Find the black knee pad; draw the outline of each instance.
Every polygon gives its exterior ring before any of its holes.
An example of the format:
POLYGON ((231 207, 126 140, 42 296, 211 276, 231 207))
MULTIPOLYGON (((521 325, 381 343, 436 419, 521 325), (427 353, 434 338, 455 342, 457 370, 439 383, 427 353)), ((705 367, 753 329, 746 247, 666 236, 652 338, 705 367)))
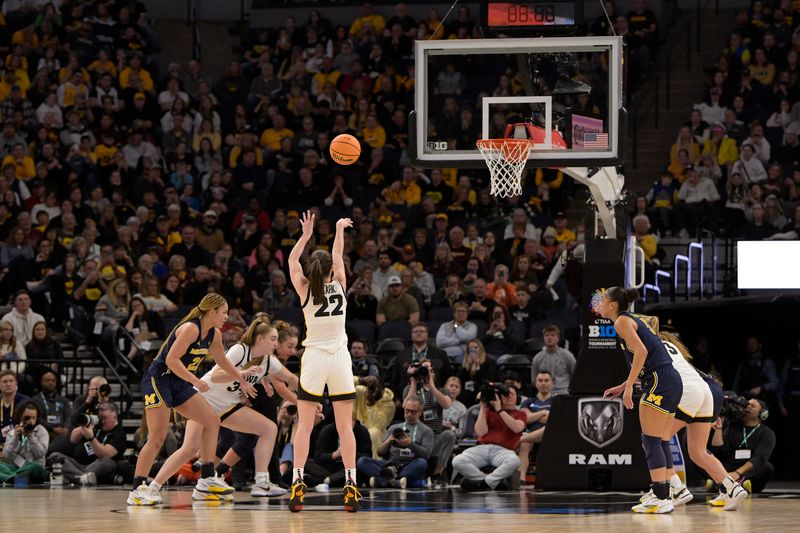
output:
POLYGON ((641 438, 646 458, 647 465, 649 470, 652 470, 666 467, 666 460, 664 454, 664 450, 662 446, 662 442, 660 437, 646 435, 642 434, 641 438))
POLYGON ((665 468, 669 469, 673 468, 673 461, 672 452, 670 446, 670 441, 663 441, 662 439, 661 443, 663 451, 665 458, 665 468))

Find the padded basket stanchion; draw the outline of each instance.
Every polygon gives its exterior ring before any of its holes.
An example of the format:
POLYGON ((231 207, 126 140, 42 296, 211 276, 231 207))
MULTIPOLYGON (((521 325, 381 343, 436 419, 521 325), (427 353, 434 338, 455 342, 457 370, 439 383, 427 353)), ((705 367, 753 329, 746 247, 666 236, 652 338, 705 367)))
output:
POLYGON ((485 139, 477 141, 477 146, 484 158, 489 169, 491 179, 490 194, 497 197, 519 196, 522 194, 521 177, 534 142, 527 139, 501 138, 503 139, 485 139))

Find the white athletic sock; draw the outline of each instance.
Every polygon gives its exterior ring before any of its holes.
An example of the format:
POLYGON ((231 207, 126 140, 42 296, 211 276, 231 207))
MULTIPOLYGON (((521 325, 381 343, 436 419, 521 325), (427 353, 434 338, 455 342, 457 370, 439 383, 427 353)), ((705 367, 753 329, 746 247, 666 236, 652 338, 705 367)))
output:
POLYGON ((349 469, 345 468, 345 474, 346 480, 351 481, 354 485, 356 482, 356 469, 349 469))
POLYGON ((298 481, 303 482, 304 476, 304 468, 293 468, 293 483, 298 481))
POLYGON ((155 490, 157 492, 161 490, 159 489, 163 486, 162 485, 154 480, 152 481, 151 481, 148 488, 155 490))
POLYGON ((723 487, 724 487, 726 492, 729 493, 737 484, 737 482, 733 480, 730 476, 726 476, 723 480, 722 483, 723 487))
POLYGON ((255 475, 255 483, 258 484, 262 484, 269 483, 269 476, 267 472, 256 472, 255 475))
POLYGON ((673 474, 670 479, 670 486, 676 489, 682 489, 684 485, 680 478, 677 474, 673 474))

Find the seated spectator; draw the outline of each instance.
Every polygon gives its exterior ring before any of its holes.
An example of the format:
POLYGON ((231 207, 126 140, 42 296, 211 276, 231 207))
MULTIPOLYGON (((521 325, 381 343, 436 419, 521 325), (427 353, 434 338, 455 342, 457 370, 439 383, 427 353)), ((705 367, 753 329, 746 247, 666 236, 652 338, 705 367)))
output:
POLYGON ((516 321, 511 322, 508 313, 503 307, 497 305, 492 312, 491 321, 486 332, 482 335, 479 338, 488 354, 494 357, 514 352, 516 347, 523 341, 527 332, 523 330, 522 325, 516 321))
POLYGON ((478 438, 478 444, 453 458, 453 469, 464 477, 460 485, 464 491, 479 490, 495 490, 501 482, 514 475, 519 469, 520 461, 515 452, 519 444, 521 435, 525 429, 527 417, 525 413, 516 409, 518 391, 513 387, 506 387, 506 394, 499 394, 489 401, 481 401, 480 412, 474 427, 478 438), (491 466, 492 471, 486 474, 481 470, 491 466))
POLYGON ((395 413, 394 399, 395 395, 391 389, 384 388, 383 384, 377 377, 371 376, 355 378, 356 384, 356 398, 354 404, 354 415, 368 431, 372 444, 372 451, 371 456, 377 457, 377 451, 382 441, 383 436, 395 413))
POLYGON ((526 422, 527 426, 521 438, 518 454, 520 461, 520 474, 523 482, 526 478, 533 444, 542 442, 545 429, 549 416, 549 412, 552 402, 552 395, 553 379, 549 371, 540 369, 534 382, 537 390, 536 395, 523 401, 520 406, 520 410, 524 412, 527 418, 526 422))
POLYGON ((129 315, 131 296, 129 291, 127 282, 123 279, 117 279, 110 283, 108 290, 100 299, 95 307, 95 320, 103 324, 104 327, 115 327, 122 323, 129 315))
POLYGON ((726 131, 725 126, 721 123, 714 123, 710 129, 710 138, 705 142, 701 156, 711 155, 716 158, 716 163, 721 167, 726 168, 729 175, 733 166, 739 160, 739 151, 736 144, 736 140, 725 136, 726 131))
MULTIPOLYGON (((313 458, 314 463, 323 469, 328 474, 322 482, 331 487, 343 487, 345 482, 345 469, 342 460, 342 454, 338 432, 335 424, 327 424, 320 430, 316 440, 313 458)), ((356 447, 356 460, 372 457, 372 446, 368 429, 358 421, 354 411, 353 424, 353 431, 356 447)))
POLYGON ((741 158, 732 166, 732 172, 737 172, 741 174, 745 177, 748 184, 763 182, 767 177, 767 173, 762 162, 755 154, 755 150, 752 144, 744 143, 741 148, 741 158))
POLYGON ((380 373, 379 362, 376 357, 368 355, 367 350, 367 342, 362 339, 354 339, 350 345, 350 352, 352 359, 353 374, 358 377, 373 376, 380 377, 380 373))
POLYGON ((431 473, 431 479, 434 486, 442 485, 444 481, 442 474, 449 460, 456 442, 456 437, 454 432, 444 426, 443 412, 451 406, 452 400, 444 388, 440 389, 436 383, 437 375, 430 361, 423 361, 418 365, 411 366, 406 370, 409 383, 404 389, 402 395, 404 399, 419 398, 422 402, 422 419, 425 423, 434 433, 434 441, 432 450, 428 460, 431 473), (427 369, 427 379, 422 376, 423 368, 427 369))
POLYGON ((428 466, 427 460, 432 452, 434 440, 433 431, 419 420, 422 414, 422 402, 417 398, 409 398, 404 401, 404 422, 389 426, 377 451, 377 455, 383 459, 364 457, 359 458, 357 464, 358 471, 368 479, 371 487, 383 487, 416 488, 421 486, 425 479, 428 466))
POLYGON ((347 313, 348 319, 359 320, 375 321, 377 313, 378 300, 371 293, 370 283, 366 280, 360 277, 348 291, 347 313))
POLYGON ((451 406, 443 411, 443 423, 444 427, 453 431, 458 439, 462 438, 467 411, 466 406, 457 399, 461 393, 461 380, 456 376, 452 376, 445 382, 445 389, 448 395, 451 399, 451 406))
POLYGON ((466 294, 464 290, 464 283, 459 275, 453 274, 446 277, 442 288, 434 294, 431 299, 431 308, 438 308, 445 307, 452 308, 457 301, 466 301, 466 294))
POLYGON ((296 307, 300 307, 301 303, 296 293, 287 285, 286 276, 283 271, 275 269, 270 274, 271 286, 264 292, 263 299, 262 310, 269 314, 273 314, 276 309, 296 307))
POLYGON ((464 358, 464 352, 467 342, 477 337, 477 326, 467 320, 469 306, 463 302, 456 302, 453 306, 453 313, 454 319, 441 325, 436 336, 436 343, 437 347, 444 350, 448 356, 459 362, 464 358))
POLYGON ((537 242, 541 240, 541 230, 535 227, 530 221, 524 208, 515 208, 512 212, 511 217, 511 221, 504 229, 503 240, 514 238, 514 228, 520 228, 522 231, 521 237, 527 240, 528 239, 533 240, 537 242))
POLYGON ((44 317, 31 309, 31 297, 29 292, 23 289, 17 292, 14 297, 14 308, 2 317, 2 321, 8 322, 13 326, 14 336, 21 344, 26 344, 31 340, 33 327, 38 322, 45 321, 44 317))
POLYGON ((504 265, 496 265, 494 273, 494 280, 487 285, 487 297, 490 299, 507 308, 516 304, 516 289, 514 285, 509 279, 509 268, 504 265))
POLYGON ((746 346, 747 352, 747 358, 738 365, 735 377, 731 388, 739 394, 763 400, 772 399, 779 389, 779 382, 776 365, 771 358, 763 354, 762 346, 758 338, 751 335, 747 340, 746 346))
POLYGON ((388 320, 401 321, 408 321, 413 327, 419 320, 419 307, 416 299, 412 296, 402 291, 402 283, 399 276, 392 276, 388 281, 388 294, 379 301, 377 308, 376 318, 376 322, 379 326, 388 320))
POLYGON ((544 348, 534 356, 531 366, 531 380, 534 384, 540 371, 546 370, 550 373, 553 383, 553 395, 567 394, 572 376, 575 370, 576 360, 574 355, 568 350, 559 346, 560 336, 560 329, 554 325, 544 327, 542 331, 544 348))
POLYGON ((637 215, 632 221, 634 233, 637 243, 644 253, 645 263, 645 279, 647 283, 653 283, 655 270, 656 266, 660 265, 660 261, 666 255, 663 249, 660 249, 658 243, 658 237, 650 231, 651 229, 650 221, 647 215, 637 215))
MULTIPOLYGON (((746 240, 763 240, 771 237, 779 230, 766 221, 766 211, 764 205, 759 201, 751 199, 750 216, 751 220, 743 227, 740 238, 746 240)), ((757 185, 751 188, 751 193, 756 190, 757 185)))
POLYGON ((684 149, 679 149, 675 161, 670 163, 666 171, 671 174, 677 182, 683 184, 686 180, 686 169, 690 164, 688 151, 684 149))
POLYGON ((171 301, 161 293, 160 282, 155 276, 147 275, 141 284, 139 293, 135 294, 134 297, 141 299, 145 304, 148 310, 155 313, 171 313, 177 310, 177 305, 171 301))
POLYGON ((754 154, 759 161, 764 165, 768 165, 771 158, 771 146, 769 142, 765 137, 764 132, 764 128, 760 123, 756 122, 751 127, 750 136, 742 142, 742 146, 749 145, 753 148, 754 154))
POLYGON ((13 370, 0 370, 0 442, 4 442, 7 437, 15 430, 14 418, 16 415, 15 409, 29 399, 26 395, 22 394, 18 391, 18 382, 17 373, 13 370))
POLYGON ((18 406, 13 425, 3 445, 3 458, 0 462, 0 482, 4 483, 19 475, 25 477, 33 484, 43 484, 48 477, 45 468, 45 458, 49 445, 49 435, 46 428, 42 425, 37 405, 31 401, 25 401, 18 406))
POLYGON ((699 161, 701 153, 701 146, 695 141, 694 136, 690 127, 686 126, 680 128, 676 141, 671 147, 670 156, 670 163, 677 163, 677 155, 680 150, 686 150, 690 164, 697 164, 699 161))
POLYGON ((721 104, 722 90, 717 87, 712 87, 708 93, 708 101, 702 102, 698 104, 694 104, 694 109, 700 111, 702 120, 710 124, 720 123, 724 120, 724 116, 726 108, 721 104))
POLYGON ((474 321, 479 320, 485 322, 486 324, 490 323, 494 308, 497 306, 497 302, 488 296, 487 291, 487 282, 482 278, 478 278, 473 284, 473 293, 467 296, 467 303, 469 306, 469 312, 468 317, 470 321, 474 321))
POLYGON ((721 416, 714 428, 711 441, 711 451, 722 462, 731 478, 740 483, 749 493, 761 493, 773 475, 775 470, 769 459, 775 447, 776 440, 774 431, 763 423, 766 418, 763 414, 767 409, 767 405, 763 400, 750 399, 742 419, 725 420, 721 416))
POLYGON ((678 196, 680 202, 678 212, 681 228, 681 237, 697 234, 701 228, 713 231, 716 229, 716 212, 720 197, 716 187, 710 179, 701 179, 699 174, 693 166, 688 166, 687 171, 687 181, 681 186, 678 196))
POLYGON ((27 359, 25 348, 21 342, 15 338, 14 329, 11 323, 4 320, 0 322, 0 369, 4 368, 11 369, 20 374, 25 372, 26 365, 24 361, 27 359))
POLYGON ((63 360, 63 352, 60 343, 52 338, 45 322, 39 322, 34 326, 33 335, 33 339, 24 347, 28 362, 28 367, 27 372, 38 382, 42 372, 49 369, 58 372, 60 364, 57 361, 63 360), (51 360, 51 362, 39 365, 35 364, 30 364, 31 361, 42 360, 51 360))
POLYGON ((117 407, 114 403, 102 402, 97 407, 97 417, 99 421, 95 426, 90 419, 88 424, 78 425, 71 431, 70 440, 74 447, 71 454, 56 452, 50 455, 48 459, 51 463, 62 462, 64 478, 72 483, 87 486, 91 486, 112 481, 111 477, 116 469, 117 463, 121 458, 127 447, 127 441, 124 428, 119 424, 117 407))
POLYGON ((140 350, 148 351, 151 347, 155 345, 157 340, 165 338, 165 333, 163 321, 159 313, 149 311, 141 298, 135 296, 131 299, 130 312, 127 318, 123 323, 125 329, 135 342, 131 343, 127 350, 126 356, 128 360, 133 361, 143 355, 140 350))
POLYGON ((497 372, 497 368, 495 363, 487 354, 481 342, 477 338, 467 342, 466 347, 466 354, 463 359, 460 367, 458 371, 458 377, 463 385, 461 393, 458 399, 466 406, 471 406, 475 405, 478 393, 481 387, 485 383, 494 380, 497 372))

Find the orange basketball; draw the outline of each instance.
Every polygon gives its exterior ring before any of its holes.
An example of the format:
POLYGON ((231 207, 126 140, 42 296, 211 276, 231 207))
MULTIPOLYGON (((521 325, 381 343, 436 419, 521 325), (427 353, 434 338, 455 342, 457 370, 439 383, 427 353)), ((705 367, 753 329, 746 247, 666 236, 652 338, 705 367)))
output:
POLYGON ((330 145, 329 151, 331 156, 336 163, 343 165, 349 165, 354 163, 359 157, 361 153, 361 148, 360 143, 354 136, 347 134, 340 134, 333 139, 330 145))

